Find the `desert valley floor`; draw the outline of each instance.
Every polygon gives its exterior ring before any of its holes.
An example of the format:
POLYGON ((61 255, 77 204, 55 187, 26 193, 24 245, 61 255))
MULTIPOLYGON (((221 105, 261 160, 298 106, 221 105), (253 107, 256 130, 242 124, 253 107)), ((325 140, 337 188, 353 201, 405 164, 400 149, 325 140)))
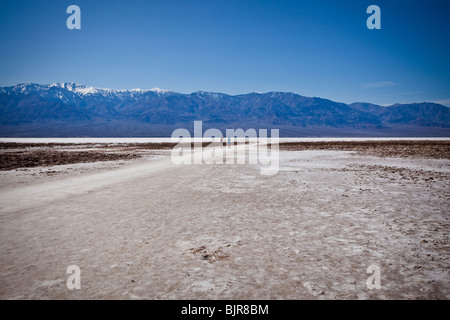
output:
POLYGON ((269 176, 260 175, 259 164, 174 165, 170 157, 171 149, 166 146, 150 147, 110 145, 29 145, 1 144, 2 169, 0 177, 0 299, 450 299, 450 187, 450 141, 437 143, 407 144, 384 143, 371 148, 339 144, 317 145, 281 145, 279 173, 269 176), (78 265, 81 271, 81 290, 69 290, 66 285, 69 275, 66 271, 70 265, 78 265), (366 284, 370 265, 378 265, 381 275, 381 288, 369 290, 366 284), (70 155, 84 159, 66 160, 70 155))

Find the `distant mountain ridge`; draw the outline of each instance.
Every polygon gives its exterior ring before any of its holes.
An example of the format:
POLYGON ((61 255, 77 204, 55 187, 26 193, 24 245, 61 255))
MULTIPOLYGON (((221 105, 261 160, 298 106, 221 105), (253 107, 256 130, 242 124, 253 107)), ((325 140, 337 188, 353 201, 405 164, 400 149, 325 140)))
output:
POLYGON ((50 85, 43 85, 31 83, 0 88, 0 136, 47 137, 107 137, 170 136, 172 131, 177 128, 192 130, 194 120, 202 120, 204 129, 211 128, 225 129, 230 128, 280 129, 280 136, 450 136, 450 109, 442 105, 428 102, 407 104, 397 104, 386 107, 368 103, 357 103, 347 104, 316 97, 305 97, 294 93, 284 92, 253 93, 237 95, 199 91, 189 94, 185 94, 156 88, 148 90, 137 89, 127 90, 104 89, 72 83, 57 83, 50 85))

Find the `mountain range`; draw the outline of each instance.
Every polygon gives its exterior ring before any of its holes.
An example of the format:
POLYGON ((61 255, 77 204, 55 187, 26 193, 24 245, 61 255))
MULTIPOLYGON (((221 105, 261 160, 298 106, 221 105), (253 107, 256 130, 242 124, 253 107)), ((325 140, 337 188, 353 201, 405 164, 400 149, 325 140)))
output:
POLYGON ((216 128, 220 130, 242 128, 268 129, 275 128, 280 129, 280 136, 310 137, 315 136, 339 137, 368 136, 378 137, 421 136, 450 136, 450 109, 442 105, 430 102, 403 104, 384 106, 368 103, 357 103, 347 104, 316 97, 306 97, 288 92, 251 93, 238 95, 198 91, 190 94, 179 93, 156 88, 148 90, 135 89, 129 90, 102 89, 73 83, 58 83, 50 85, 30 84, 0 87, 0 136, 8 137, 157 137, 170 136, 175 128, 186 128, 192 132, 194 120, 203 120, 203 129, 216 128))

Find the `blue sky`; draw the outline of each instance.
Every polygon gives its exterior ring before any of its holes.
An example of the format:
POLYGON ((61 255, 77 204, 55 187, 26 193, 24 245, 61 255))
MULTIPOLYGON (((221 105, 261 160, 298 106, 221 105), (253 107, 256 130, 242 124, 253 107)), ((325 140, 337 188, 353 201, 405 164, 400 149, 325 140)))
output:
POLYGON ((252 92, 284 91, 309 96, 317 96, 347 103, 362 101, 386 105, 396 103, 434 101, 450 106, 450 1, 378 0, 293 1, 211 0, 206 1, 96 0, 55 0, 47 1, 1 0, 0 5, 0 87, 29 82, 47 84, 58 82, 73 82, 105 88, 124 89, 158 87, 179 92, 188 93, 200 90, 236 94, 252 92), (366 27, 367 7, 373 3, 381 8, 381 30, 370 30, 366 27), (67 30, 67 6, 75 4, 81 8, 81 30, 67 30))

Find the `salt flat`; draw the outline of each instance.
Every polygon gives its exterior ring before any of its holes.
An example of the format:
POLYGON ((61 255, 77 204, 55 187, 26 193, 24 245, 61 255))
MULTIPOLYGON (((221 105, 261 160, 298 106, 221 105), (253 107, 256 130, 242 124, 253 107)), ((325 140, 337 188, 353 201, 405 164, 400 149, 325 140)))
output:
POLYGON ((387 159, 341 151, 308 150, 304 151, 280 151, 280 172, 271 176, 260 175, 260 165, 174 165, 168 156, 136 160, 51 167, 56 173, 32 180, 30 176, 43 168, 35 168, 28 171, 6 171, 1 173, 0 206, 0 299, 450 299, 449 253, 450 159, 387 159), (68 290, 66 268, 75 264, 81 268, 81 290, 68 290), (375 264, 381 269, 381 289, 368 290, 366 268, 375 264))

